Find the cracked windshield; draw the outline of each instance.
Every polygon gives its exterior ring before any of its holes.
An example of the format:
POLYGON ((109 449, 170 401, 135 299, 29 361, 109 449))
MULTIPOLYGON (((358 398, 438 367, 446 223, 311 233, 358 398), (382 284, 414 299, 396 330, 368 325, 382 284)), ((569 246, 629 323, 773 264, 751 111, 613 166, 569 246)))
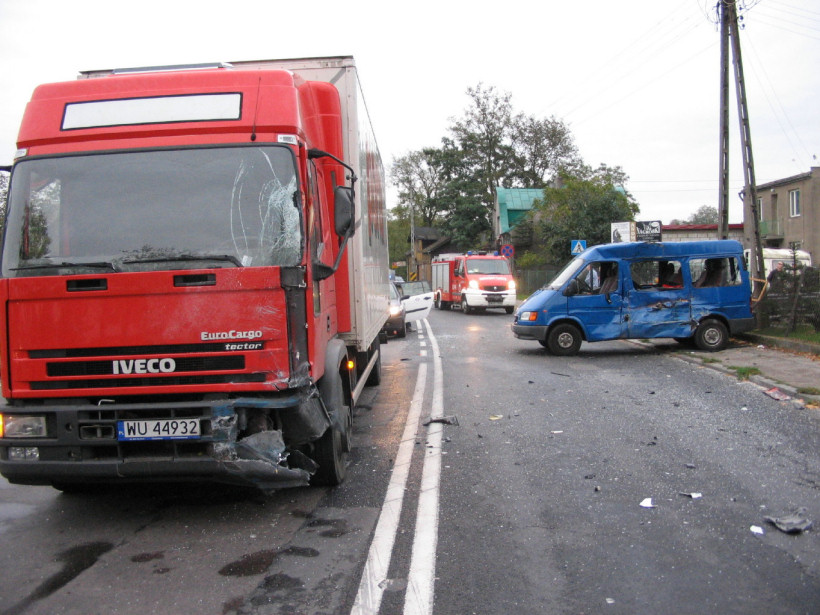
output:
POLYGON ((7 237, 3 259, 4 276, 14 277, 112 271, 135 271, 245 266, 295 266, 301 262, 302 239, 294 158, 287 147, 272 146, 165 150, 26 160, 16 166, 11 184, 7 237))

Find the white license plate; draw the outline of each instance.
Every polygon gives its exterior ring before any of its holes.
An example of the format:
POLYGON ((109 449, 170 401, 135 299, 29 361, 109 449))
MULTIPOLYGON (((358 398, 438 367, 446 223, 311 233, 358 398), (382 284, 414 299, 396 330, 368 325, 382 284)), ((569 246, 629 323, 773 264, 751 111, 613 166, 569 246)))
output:
POLYGON ((163 420, 140 420, 118 421, 118 441, 197 439, 200 438, 200 423, 198 419, 165 419, 163 420))

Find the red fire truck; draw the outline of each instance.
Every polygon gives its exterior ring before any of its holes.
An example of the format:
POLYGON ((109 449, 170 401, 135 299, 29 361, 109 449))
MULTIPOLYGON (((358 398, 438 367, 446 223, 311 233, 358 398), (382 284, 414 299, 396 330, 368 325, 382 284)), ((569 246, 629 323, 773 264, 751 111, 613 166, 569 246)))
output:
POLYGON ((0 285, 0 336, 4 406, 0 407, 0 471, 10 482, 79 490, 93 483, 208 480, 267 488, 343 481, 350 443, 352 409, 365 385, 380 382, 379 333, 388 315, 388 253, 383 169, 351 56, 81 73, 79 80, 38 86, 24 113, 11 175, 0 285))
POLYGON ((514 312, 516 297, 516 287, 508 259, 497 254, 488 254, 480 252, 468 252, 464 254, 441 254, 432 261, 432 284, 435 294, 435 306, 440 309, 448 309, 453 305, 459 305, 465 314, 475 310, 484 310, 490 308, 503 308, 509 315, 514 312))

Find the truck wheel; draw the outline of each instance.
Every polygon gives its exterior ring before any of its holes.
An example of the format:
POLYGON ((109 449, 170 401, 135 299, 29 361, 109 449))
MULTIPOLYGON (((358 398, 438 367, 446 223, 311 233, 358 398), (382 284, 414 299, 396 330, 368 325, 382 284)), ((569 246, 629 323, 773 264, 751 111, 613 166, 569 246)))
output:
POLYGON ((510 306, 506 307, 505 306, 505 310, 506 314, 513 314, 515 308, 510 306))
POLYGON ((569 356, 577 354, 581 344, 582 338, 580 330, 575 325, 565 323, 554 326, 550 328, 547 338, 547 347, 552 354, 560 356, 569 356))
POLYGON ((331 381, 320 383, 320 389, 327 409, 332 417, 338 416, 339 420, 329 427, 320 439, 314 442, 313 459, 320 466, 310 481, 312 485, 333 486, 341 484, 346 477, 348 452, 350 448, 351 412, 349 406, 345 405, 344 394, 340 374, 326 374, 323 379, 330 377, 331 381), (335 423, 341 424, 342 428, 338 428, 335 423))
POLYGON ((722 350, 727 345, 729 336, 727 328, 721 321, 714 319, 705 319, 698 327, 694 336, 695 343, 699 349, 712 352, 722 350))
POLYGON ((462 296, 461 303, 461 307, 462 311, 464 314, 468 314, 472 311, 469 305, 468 305, 466 297, 462 296))

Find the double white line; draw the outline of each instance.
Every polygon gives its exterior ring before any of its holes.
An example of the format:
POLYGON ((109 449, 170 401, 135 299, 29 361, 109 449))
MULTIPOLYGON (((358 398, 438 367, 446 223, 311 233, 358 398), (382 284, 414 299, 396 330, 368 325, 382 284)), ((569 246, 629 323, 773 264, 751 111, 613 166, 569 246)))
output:
MULTIPOLYGON (((427 376, 428 363, 420 363, 415 389, 390 481, 351 615, 378 615, 401 513, 410 466, 423 405, 427 376)), ((415 528, 415 533, 405 598, 404 615, 431 615, 433 611, 435 569, 438 523, 442 430, 442 423, 431 422, 427 429, 427 439, 415 528)), ((424 322, 430 343, 434 369, 432 405, 430 419, 443 416, 443 376, 438 346, 429 324, 425 318, 424 322)))

